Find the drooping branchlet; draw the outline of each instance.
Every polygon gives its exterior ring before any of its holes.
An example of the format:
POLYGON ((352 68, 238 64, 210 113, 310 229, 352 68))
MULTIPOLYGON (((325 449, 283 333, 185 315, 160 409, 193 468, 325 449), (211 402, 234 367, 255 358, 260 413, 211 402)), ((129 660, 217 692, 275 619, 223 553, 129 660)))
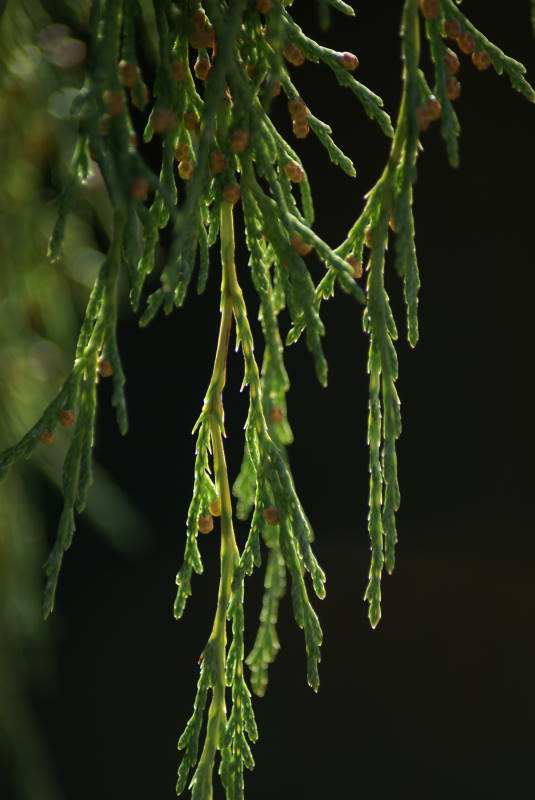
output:
POLYGON ((178 82, 185 80, 187 73, 187 67, 183 60, 173 60, 170 65, 170 69, 171 75, 174 80, 178 82))
MULTIPOLYGON (((208 800, 213 794, 211 777, 218 769, 228 798, 243 800, 243 768, 250 765, 248 743, 257 737, 245 670, 243 598, 246 577, 261 560, 261 552, 267 544, 266 592, 257 643, 248 659, 253 689, 262 695, 277 648, 276 621, 278 603, 290 576, 296 618, 305 635, 308 682, 317 690, 321 629, 309 599, 308 580, 322 598, 324 577, 312 551, 312 533, 295 491, 285 450, 292 437, 285 410, 288 381, 283 360, 284 346, 302 337, 312 354, 320 382, 326 383, 327 367, 322 345, 321 304, 341 287, 365 306, 364 327, 369 337, 370 536, 372 551, 367 597, 371 625, 376 626, 381 614, 381 572, 393 570, 396 540, 395 517, 400 503, 396 466, 396 442, 401 430, 396 384, 398 366, 394 346, 397 333, 385 286, 385 251, 403 280, 410 345, 416 345, 419 278, 414 241, 413 197, 420 147, 417 132, 439 119, 451 163, 457 163, 458 119, 448 101, 460 95, 458 56, 444 44, 443 35, 454 39, 478 69, 486 68, 485 47, 499 72, 504 70, 519 89, 532 96, 519 67, 490 46, 450 1, 408 0, 403 3, 403 100, 395 130, 378 97, 350 75, 358 66, 358 57, 319 46, 292 20, 291 3, 260 0, 226 4, 207 3, 212 21, 196 0, 190 3, 155 4, 157 23, 151 34, 161 50, 151 94, 136 64, 137 29, 145 25, 143 14, 129 30, 121 26, 139 3, 123 3, 118 15, 114 3, 93 4, 97 18, 95 51, 105 42, 110 73, 87 74, 89 89, 81 118, 91 135, 89 145, 104 175, 114 210, 112 240, 90 309, 98 315, 91 331, 85 323, 71 383, 35 430, 61 425, 69 403, 79 411, 70 447, 84 443, 84 476, 93 440, 96 354, 105 353, 97 374, 114 377, 109 390, 123 433, 127 424, 122 387, 124 377, 117 347, 117 277, 130 279, 133 309, 143 304, 142 324, 149 322, 162 304, 166 313, 183 304, 196 271, 198 292, 205 288, 215 247, 221 252, 222 283, 220 329, 212 376, 197 429, 193 496, 187 518, 184 562, 177 577, 176 617, 180 617, 191 592, 193 574, 203 571, 197 535, 214 530, 214 517, 221 516, 221 581, 214 629, 202 657, 197 701, 179 746, 183 753, 177 788, 195 787, 195 800, 208 800), (349 89, 393 142, 385 172, 368 194, 363 213, 335 251, 313 231, 314 209, 306 173, 270 114, 270 96, 285 91, 295 137, 304 138, 311 130, 334 164, 353 177, 353 162, 335 143, 328 125, 311 114, 292 82, 284 59, 297 67, 307 60, 326 64, 341 84, 349 89), (244 385, 250 390, 243 463, 235 488, 238 517, 252 519, 247 540, 235 541, 232 523, 234 512, 225 460, 223 389, 233 331, 245 362, 244 385), (143 136, 164 135, 150 147, 163 158, 155 171, 141 161, 146 149, 135 150, 131 130, 142 122, 125 102, 144 110, 152 94, 156 101, 143 136), (259 365, 247 316, 248 292, 241 292, 241 279, 251 281, 259 297, 264 363, 259 365), (145 280, 160 264, 159 231, 166 228, 161 289, 145 295, 145 280), (234 217, 245 231, 248 259, 236 271, 234 217), (277 317, 287 303, 292 326, 286 338, 281 336, 277 317), (435 82, 427 84, 427 64, 418 57, 429 41, 435 82), (312 270, 301 258, 313 251, 318 255, 312 270), (367 286, 358 284, 366 258, 367 286), (150 190, 155 198, 149 207, 142 206, 150 190), (363 257, 364 243, 372 250, 363 257)), ((68 537, 62 531, 54 554, 62 557, 68 537)), ((72 168, 75 181, 85 171, 82 157, 72 168)), ((79 496, 65 506, 72 520, 79 496)), ((49 584, 48 596, 54 593, 59 566, 49 584)))
POLYGON ((110 129, 110 125, 112 117, 109 113, 105 113, 100 116, 98 123, 99 132, 104 136, 108 136, 110 129))

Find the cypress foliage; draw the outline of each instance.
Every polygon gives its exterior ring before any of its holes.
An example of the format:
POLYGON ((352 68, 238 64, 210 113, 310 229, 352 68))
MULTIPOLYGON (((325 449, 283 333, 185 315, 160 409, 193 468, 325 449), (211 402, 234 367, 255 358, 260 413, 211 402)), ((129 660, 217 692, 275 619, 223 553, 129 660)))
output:
MULTIPOLYGON (((369 338, 369 530, 372 558, 365 595, 373 628, 381 617, 381 572, 394 570, 399 502, 396 444, 401 432, 400 402, 397 393, 396 326, 385 287, 389 242, 393 238, 393 265, 403 284, 409 345, 417 344, 419 275, 416 253, 413 196, 421 138, 432 123, 439 120, 450 164, 459 165, 459 123, 453 105, 460 92, 457 55, 446 46, 453 41, 479 71, 491 66, 531 102, 535 97, 522 65, 505 55, 476 28, 452 0, 404 0, 401 27, 402 97, 395 127, 377 95, 353 77, 359 61, 353 54, 335 52, 310 39, 290 16, 291 3, 280 0, 206 0, 205 10, 194 0, 155 0, 152 39, 158 44, 153 85, 138 64, 139 34, 147 31, 147 3, 116 0, 92 0, 90 18, 90 54, 85 83, 72 107, 79 120, 79 136, 50 244, 50 257, 58 257, 68 214, 91 155, 100 167, 114 210, 112 241, 88 303, 71 374, 30 432, 0 457, 3 472, 52 434, 64 409, 73 410, 76 420, 64 466, 64 504, 57 539, 46 566, 45 616, 52 612, 63 556, 73 540, 76 513, 83 509, 89 484, 99 379, 111 376, 119 430, 128 431, 123 375, 116 335, 118 279, 123 272, 129 281, 131 305, 144 327, 162 310, 168 314, 185 302, 196 272, 197 292, 205 290, 213 248, 219 240, 222 267, 220 328, 212 375, 197 424, 193 495, 188 513, 183 564, 178 571, 175 616, 181 618, 192 590, 192 576, 203 571, 197 536, 220 528, 221 574, 213 628, 203 652, 194 710, 178 743, 182 754, 176 792, 190 788, 193 800, 211 799, 216 765, 228 800, 244 797, 244 768, 254 767, 250 746, 258 737, 244 665, 249 664, 252 689, 261 696, 266 690, 268 668, 279 650, 276 628, 278 605, 289 581, 295 621, 304 634, 308 684, 317 691, 322 631, 309 594, 325 596, 325 576, 313 553, 313 533, 295 489, 285 449, 293 438, 286 414, 288 384, 283 350, 303 335, 321 385, 327 384, 327 363, 322 347, 321 304, 340 287, 363 307, 363 327, 369 338), (270 116, 271 103, 280 93, 286 101, 296 140, 315 134, 330 160, 350 176, 356 175, 352 161, 334 142, 329 125, 316 117, 299 91, 297 68, 307 60, 323 64, 341 87, 347 88, 391 143, 388 161, 345 240, 336 249, 315 234, 311 186, 296 150, 278 132, 270 116), (251 518, 247 542, 240 553, 234 534, 232 498, 224 451, 224 387, 232 330, 244 362, 243 384, 249 395, 242 468, 233 486, 239 519, 251 518), (259 300, 265 355, 260 369, 240 283, 250 277, 234 263, 234 215, 242 212, 251 278, 259 300), (263 549, 267 554, 264 601, 256 643, 246 660, 244 648, 244 598, 247 576, 261 566, 263 549), (145 116, 144 142, 157 137, 161 145, 161 168, 156 176, 137 152, 133 109, 145 116), (147 293, 145 280, 155 269, 160 230, 172 230, 172 243, 160 273, 161 287, 147 293), (325 276, 315 286, 306 259, 313 253, 326 266, 325 276), (432 91, 421 66, 421 50, 427 40, 433 65, 432 91), (277 315, 286 308, 293 325, 285 343, 281 340, 277 315)), ((321 21, 327 25, 331 10, 354 16, 353 8, 340 0, 320 0, 321 21)))

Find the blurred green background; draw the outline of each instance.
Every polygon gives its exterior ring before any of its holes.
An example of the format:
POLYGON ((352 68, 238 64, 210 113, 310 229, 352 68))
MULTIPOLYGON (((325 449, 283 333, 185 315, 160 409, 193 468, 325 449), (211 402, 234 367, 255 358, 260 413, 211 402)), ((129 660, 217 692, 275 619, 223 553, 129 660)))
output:
MULTIPOLYGON (((31 427, 70 370, 73 348, 87 297, 103 257, 110 217, 109 204, 96 168, 82 192, 79 212, 70 221, 63 260, 53 265, 47 258, 47 246, 77 130, 69 116, 69 107, 82 79, 87 46, 67 24, 69 4, 13 2, 1 5, 0 34, 0 362, 0 450, 18 440, 31 427)), ((0 761, 2 777, 16 797, 49 799, 61 797, 44 727, 35 712, 35 698, 52 697, 57 689, 54 652, 56 643, 53 628, 42 623, 42 566, 47 554, 50 495, 57 498, 67 437, 59 435, 53 446, 41 446, 30 462, 13 468, 0 486, 0 761)), ((99 465, 87 515, 93 528, 103 534, 111 546, 124 553, 138 550, 145 539, 144 527, 138 512, 99 465)))

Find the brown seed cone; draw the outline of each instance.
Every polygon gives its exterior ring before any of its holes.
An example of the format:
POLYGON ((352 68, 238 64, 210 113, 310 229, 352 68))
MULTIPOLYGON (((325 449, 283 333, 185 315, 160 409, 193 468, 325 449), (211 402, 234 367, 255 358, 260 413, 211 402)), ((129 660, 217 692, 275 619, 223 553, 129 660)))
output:
POLYGON ((465 54, 470 54, 474 51, 475 47, 475 41, 471 34, 464 32, 458 37, 457 42, 459 49, 465 54))
POLYGON ((176 145, 174 153, 175 159, 179 161, 190 158, 190 148, 188 143, 184 142, 181 142, 176 145))
POLYGON ((446 90, 447 96, 450 101, 455 101, 460 97, 461 93, 461 84, 455 76, 450 76, 447 81, 446 86, 446 90))
POLYGON ((473 64, 479 71, 483 71, 488 69, 491 65, 491 60, 489 56, 486 52, 482 51, 473 51, 471 58, 473 64))
POLYGON ((457 55, 454 51, 449 48, 445 50, 444 60, 446 68, 450 74, 455 75, 459 72, 460 68, 460 63, 459 59, 457 55))
POLYGON ((190 132, 199 130, 199 119, 195 111, 189 111, 184 113, 183 118, 185 128, 190 132))
POLYGON ((306 121, 302 122, 295 120, 293 122, 293 132, 296 138, 303 139, 307 137, 310 131, 309 125, 306 121))
POLYGON ((198 58, 194 65, 194 73, 197 78, 202 81, 206 81, 210 73, 211 69, 211 61, 207 58, 198 58))
POLYGON ((227 164, 226 159, 222 151, 218 150, 215 150, 210 153, 209 161, 209 165, 210 173, 214 175, 222 173, 226 168, 227 164))
POLYGON ((211 514, 204 514, 199 516, 198 521, 198 529, 200 533, 204 534, 208 534, 213 530, 214 526, 213 518, 211 514))
POLYGON ((128 62, 124 60, 121 60, 118 65, 119 77, 123 85, 129 88, 133 87, 137 81, 140 73, 137 64, 128 62))
POLYGON ((435 96, 431 96, 427 101, 425 105, 426 111, 429 118, 432 122, 437 120, 441 118, 442 112, 442 107, 440 102, 435 96))
POLYGON ((305 57, 303 51, 299 47, 292 43, 290 43, 283 49, 282 53, 285 59, 290 63, 295 66, 302 66, 305 61, 305 57))
POLYGON ((349 71, 354 71, 358 68, 359 64, 359 59, 355 54, 348 52, 343 52, 338 55, 338 60, 341 66, 345 69, 349 71))
POLYGON ((261 14, 265 15, 269 13, 272 9, 273 5, 271 0, 257 0, 256 5, 256 10, 261 14))
POLYGON ((298 106, 296 111, 291 120, 295 123, 304 123, 308 122, 309 110, 304 104, 299 106, 298 106))
POLYGON ((270 419, 274 424, 281 423, 284 419, 284 412, 279 407, 275 407, 270 410, 270 419))
POLYGON ((308 109, 303 99, 298 97, 288 101, 288 109, 289 113, 293 120, 306 120, 308 113, 308 109))
POLYGON ((214 34, 213 29, 210 28, 205 30, 195 30, 189 35, 188 40, 192 48, 199 50, 206 49, 210 49, 214 47, 214 34))
POLYGON ((419 0, 419 5, 422 16, 427 20, 433 20, 437 18, 440 11, 440 7, 439 0, 419 0))
POLYGON ((212 500, 209 506, 209 510, 212 516, 217 517, 221 516, 221 504, 220 499, 221 498, 217 497, 213 500, 212 500))
POLYGON ((277 79, 273 82, 272 86, 271 95, 273 98, 279 96, 281 93, 281 85, 280 81, 277 79))
POLYGON ((230 143, 230 148, 233 152, 238 154, 244 152, 247 148, 249 144, 250 139, 250 135, 248 131, 241 129, 237 129, 232 133, 230 143))
POLYGON ((296 162, 289 162, 284 165, 284 170, 287 176, 291 182, 296 183, 301 183, 305 178, 305 173, 301 165, 296 162))
POLYGON ((39 436, 39 441, 44 444, 49 445, 54 442, 54 434, 51 430, 44 429, 39 436))
POLYGON ((446 37, 452 39, 456 40, 460 36, 462 31, 460 23, 455 19, 446 19, 444 26, 444 30, 446 37))
POLYGON ((113 367, 110 361, 106 359, 100 358, 98 364, 98 372, 102 378, 107 378, 113 376, 113 367))
POLYGON ((347 262, 352 268, 355 278, 358 279, 362 278, 363 272, 363 266, 362 261, 360 261, 354 256, 350 256, 347 258, 347 262))
POLYGON ((121 90, 106 90, 103 94, 103 99, 110 116, 117 116, 121 114, 125 111, 126 105, 124 92, 121 90))
POLYGON ((191 18, 192 25, 196 28, 201 28, 208 24, 208 19, 205 12, 203 8, 198 8, 193 14, 191 18))
POLYGON ((373 231, 371 227, 372 226, 367 226, 365 230, 365 243, 366 245, 370 250, 373 246, 373 231))
POLYGON ((136 199, 144 202, 147 198, 149 190, 149 181, 144 177, 140 176, 133 179, 130 186, 130 194, 133 199, 136 199))
POLYGON ((152 127, 156 134, 165 134, 171 131, 175 127, 177 122, 175 113, 171 109, 161 108, 156 110, 152 115, 151 120, 152 127))
POLYGON ((225 201, 235 205, 239 201, 241 196, 241 192, 240 188, 238 184, 230 184, 224 188, 222 194, 225 201))
POLYGON ((74 411, 70 409, 63 409, 59 411, 58 419, 62 427, 68 428, 73 426, 75 422, 76 417, 74 411))
POLYGON ((430 125, 431 121, 428 115, 425 105, 417 107, 416 112, 416 118, 419 131, 423 132, 427 131, 430 125))
POLYGON ((192 30, 188 38, 190 45, 196 49, 205 49, 213 47, 214 43, 214 31, 203 9, 198 9, 193 15, 191 19, 192 25, 192 30))
POLYGON ((280 515, 278 510, 274 507, 269 507, 264 509, 263 513, 263 517, 266 523, 270 525, 277 525, 280 520, 280 515))
POLYGON ((209 23, 207 18, 206 13, 203 8, 199 8, 192 14, 191 21, 192 25, 196 28, 201 28, 209 23))
POLYGON ((186 181, 190 180, 193 175, 194 170, 194 166, 192 161, 188 159, 184 159, 179 162, 178 167, 178 171, 179 175, 182 180, 186 181))
POLYGON ((313 246, 304 241, 302 237, 297 233, 293 233, 290 238, 290 244, 300 256, 306 256, 313 250, 313 246))

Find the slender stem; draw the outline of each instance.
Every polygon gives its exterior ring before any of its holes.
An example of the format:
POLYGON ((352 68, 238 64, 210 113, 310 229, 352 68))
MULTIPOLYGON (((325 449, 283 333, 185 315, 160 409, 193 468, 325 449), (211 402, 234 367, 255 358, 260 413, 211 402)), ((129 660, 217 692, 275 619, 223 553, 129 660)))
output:
POLYGON ((216 752, 220 745, 220 738, 226 719, 225 694, 226 685, 225 678, 227 633, 226 614, 231 595, 232 579, 239 554, 233 529, 231 496, 223 440, 223 424, 224 414, 222 394, 226 379, 226 369, 235 298, 241 291, 237 282, 234 255, 233 206, 224 201, 221 210, 221 249, 222 271, 221 296, 221 319, 213 371, 205 402, 204 410, 209 419, 216 487, 220 498, 221 516, 220 580, 217 604, 212 631, 207 645, 210 649, 210 656, 214 671, 214 680, 211 703, 209 707, 206 739, 198 767, 198 773, 205 782, 206 798, 212 798, 211 777, 216 752))

